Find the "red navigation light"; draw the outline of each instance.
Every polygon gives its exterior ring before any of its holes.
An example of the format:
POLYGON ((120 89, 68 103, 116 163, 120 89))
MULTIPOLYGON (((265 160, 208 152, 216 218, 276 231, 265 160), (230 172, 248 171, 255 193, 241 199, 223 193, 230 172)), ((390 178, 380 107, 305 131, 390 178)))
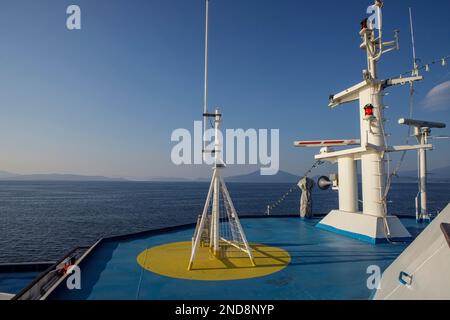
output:
POLYGON ((368 29, 368 18, 364 19, 361 23, 361 30, 368 29))
POLYGON ((364 107, 364 111, 365 117, 373 117, 374 115, 374 108, 372 104, 369 104, 364 107))

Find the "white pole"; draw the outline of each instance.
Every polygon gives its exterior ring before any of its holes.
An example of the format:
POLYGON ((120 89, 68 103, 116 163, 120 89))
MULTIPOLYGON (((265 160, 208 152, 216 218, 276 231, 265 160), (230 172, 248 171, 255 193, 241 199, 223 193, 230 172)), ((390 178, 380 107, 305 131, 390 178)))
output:
MULTIPOLYGON (((204 64, 205 62, 204 69, 204 104, 203 113, 207 115, 208 109, 208 104, 207 106, 208 100, 208 35, 209 13, 209 0, 206 0, 205 29, 205 59, 204 64)), ((203 155, 205 156, 206 141, 205 136, 207 125, 207 117, 205 116, 204 115, 203 120, 203 155)))
POLYGON ((341 211, 353 213, 358 211, 358 191, 357 176, 356 163, 352 155, 348 157, 342 157, 338 159, 339 181, 339 210, 341 211))
POLYGON ((220 145, 220 141, 219 136, 220 132, 220 117, 219 110, 216 110, 215 123, 215 141, 214 156, 215 160, 214 169, 214 174, 215 178, 214 183, 213 207, 212 211, 213 229, 213 250, 216 257, 219 253, 220 249, 220 236, 219 232, 220 216, 219 198, 220 188, 220 152, 221 154, 220 145))
POLYGON ((214 255, 218 255, 220 247, 219 243, 220 239, 219 230, 220 217, 219 206, 219 195, 220 189, 219 178, 219 174, 218 170, 221 170, 217 168, 215 169, 214 180, 214 191, 213 195, 212 222, 213 226, 212 235, 212 239, 213 249, 214 255))
MULTIPOLYGON (((420 215, 420 219, 428 219, 427 196, 427 157, 425 149, 419 149, 419 155, 420 189, 420 202, 421 208, 420 215)), ((428 129, 424 127, 421 131, 420 143, 423 145, 426 145, 428 141, 427 136, 428 129)))
MULTIPOLYGON (((377 45, 373 38, 375 33, 373 31, 365 40, 368 62, 368 68, 373 82, 367 89, 360 91, 359 95, 360 105, 360 116, 361 142, 363 146, 369 144, 382 150, 385 148, 385 133, 383 127, 383 112, 382 89, 377 80, 377 60, 382 56, 382 46, 377 54, 377 45), (364 108, 367 104, 373 106, 373 118, 369 119, 366 118, 364 108)), ((362 183, 363 201, 363 213, 369 215, 380 217, 386 217, 385 202, 385 197, 386 179, 385 175, 386 171, 384 157, 382 151, 373 150, 372 152, 363 154, 361 158, 362 183)), ((379 31, 380 37, 377 41, 382 42, 381 36, 382 32, 381 27, 379 31)))
MULTIPOLYGON (((386 173, 385 162, 381 151, 374 150, 370 152, 361 155, 362 190, 363 204, 363 213, 374 216, 382 217, 386 217, 384 197, 386 185, 386 173)), ((381 150, 385 148, 383 124, 382 101, 381 90, 378 84, 374 83, 366 89, 360 92, 360 114, 361 140, 363 146, 369 144, 378 148, 381 150), (369 120, 365 116, 364 106, 372 104, 373 108, 374 118, 369 120)), ((373 67, 376 75, 376 66, 374 63, 373 67)))
MULTIPOLYGON (((418 215, 417 220, 426 219, 428 218, 427 197, 427 151, 424 149, 419 149, 418 153, 419 179, 420 206, 420 211, 418 215)), ((418 67, 416 55, 415 40, 413 23, 412 10, 413 9, 409 8, 410 22, 413 55, 414 75, 417 76, 418 74, 418 67)), ((428 143, 428 137, 427 139, 428 132, 428 128, 416 128, 417 138, 420 144, 424 145, 428 143)), ((414 92, 413 87, 413 83, 411 83, 411 89, 412 95, 414 92)), ((417 200, 416 202, 416 208, 417 206, 417 200)), ((418 211, 417 207, 415 211, 418 211)), ((412 113, 412 110, 409 112, 412 113)), ((412 114, 409 115, 412 117, 412 114)))
POLYGON ((222 151, 221 147, 222 147, 221 143, 222 143, 220 136, 221 135, 220 128, 221 117, 220 112, 217 108, 215 114, 215 144, 214 153, 215 165, 216 167, 221 165, 222 163, 222 156, 221 158, 222 151))

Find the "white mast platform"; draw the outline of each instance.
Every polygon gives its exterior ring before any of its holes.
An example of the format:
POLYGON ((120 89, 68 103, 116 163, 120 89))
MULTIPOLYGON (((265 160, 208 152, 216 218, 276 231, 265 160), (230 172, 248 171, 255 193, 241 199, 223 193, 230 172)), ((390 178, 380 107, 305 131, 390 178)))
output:
MULTIPOLYGON (((385 108, 382 100, 384 89, 390 86, 408 84, 422 79, 421 75, 406 78, 379 80, 377 72, 377 64, 383 54, 395 50, 399 50, 398 32, 395 32, 395 41, 383 42, 382 33, 381 9, 383 5, 381 1, 377 0, 374 5, 377 17, 378 25, 372 25, 371 21, 367 19, 362 22, 360 34, 363 41, 360 47, 367 52, 367 59, 368 69, 363 71, 363 81, 337 94, 331 96, 329 105, 331 109, 350 102, 359 101, 360 115, 360 133, 359 146, 347 150, 334 151, 325 144, 321 143, 315 145, 322 148, 320 154, 316 155, 316 159, 338 164, 339 209, 331 211, 318 225, 319 228, 328 230, 373 243, 383 242, 387 240, 398 240, 412 237, 397 217, 388 215, 387 210, 387 181, 385 153, 409 150, 430 149, 431 145, 425 144, 414 146, 399 146, 391 147, 387 146, 384 125, 385 120, 383 112, 385 108), (357 171, 357 161, 361 161, 363 211, 359 211, 359 205, 357 171)), ((338 140, 336 146, 343 145, 353 145, 352 140, 338 140)), ((309 147, 314 146, 305 141, 303 145, 309 147)), ((296 146, 302 146, 301 142, 297 142, 296 146)))
POLYGON ((221 115, 217 109, 215 114, 204 114, 205 117, 215 117, 215 140, 213 153, 214 155, 214 165, 212 178, 207 197, 202 214, 193 236, 192 241, 192 249, 188 269, 191 271, 199 249, 201 245, 206 243, 210 248, 215 257, 219 259, 223 258, 226 259, 226 250, 230 246, 244 253, 249 259, 253 267, 255 264, 253 254, 242 227, 237 213, 225 183, 221 175, 221 171, 225 166, 221 158, 222 148, 219 135, 221 115))

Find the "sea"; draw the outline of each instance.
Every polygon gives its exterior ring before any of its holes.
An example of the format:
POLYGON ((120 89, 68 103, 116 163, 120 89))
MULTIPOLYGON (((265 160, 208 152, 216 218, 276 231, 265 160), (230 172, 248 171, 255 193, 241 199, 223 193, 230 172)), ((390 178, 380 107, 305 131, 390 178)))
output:
MULTIPOLYGON (((62 181, 54 182, 0 181, 0 263, 43 262, 56 260, 75 247, 92 245, 98 238, 193 223, 202 212, 209 183, 195 182, 70 182, 62 181)), ((261 184, 245 183, 229 183, 228 188, 239 215, 265 216, 267 206, 278 202, 289 190, 294 189, 272 210, 271 215, 299 215, 300 190, 294 184, 282 183, 261 184)), ((393 184, 389 199, 389 213, 404 216, 415 216, 415 199, 418 188, 416 184, 393 184)), ((429 184, 429 206, 432 214, 437 214, 450 203, 450 184, 429 184)), ((336 192, 314 189, 313 194, 313 211, 321 216, 338 207, 338 196, 336 192)))

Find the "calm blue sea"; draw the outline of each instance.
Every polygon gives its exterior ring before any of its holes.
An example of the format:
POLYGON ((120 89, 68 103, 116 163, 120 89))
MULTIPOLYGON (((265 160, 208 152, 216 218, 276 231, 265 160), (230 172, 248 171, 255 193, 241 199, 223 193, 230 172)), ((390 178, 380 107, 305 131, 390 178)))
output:
MULTIPOLYGON (((55 260, 75 246, 90 245, 100 237, 134 232, 195 222, 202 209, 209 183, 103 182, 14 182, 2 181, 0 185, 0 263, 43 261, 55 260)), ((241 215, 263 215, 267 205, 276 201, 291 188, 292 184, 237 184, 230 183, 229 189, 234 201, 236 208, 241 215)), ((414 215, 414 198, 417 192, 417 186, 413 184, 398 184, 393 186, 390 198, 390 212, 402 215, 414 215)), ((429 189, 430 206, 432 213, 442 209, 450 202, 450 184, 430 184, 429 189)), ((324 214, 337 207, 337 192, 314 190, 314 212, 324 214)), ((272 214, 297 214, 299 210, 299 202, 300 192, 296 189, 272 214)))

